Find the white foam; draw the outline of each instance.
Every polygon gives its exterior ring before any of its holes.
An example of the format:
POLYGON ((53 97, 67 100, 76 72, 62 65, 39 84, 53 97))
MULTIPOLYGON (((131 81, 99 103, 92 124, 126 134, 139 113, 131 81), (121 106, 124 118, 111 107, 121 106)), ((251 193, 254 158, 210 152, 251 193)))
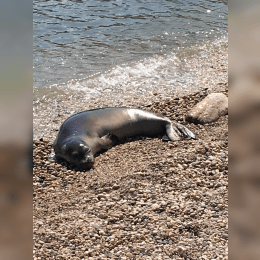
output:
POLYGON ((175 93, 184 90, 193 90, 201 86, 205 86, 209 87, 215 84, 215 78, 210 69, 212 52, 216 48, 220 45, 227 42, 227 37, 223 37, 213 42, 211 45, 206 44, 192 48, 193 55, 187 55, 184 53, 184 58, 178 58, 175 52, 163 56, 155 55, 149 58, 127 64, 122 64, 114 67, 110 70, 77 80, 72 80, 65 84, 60 85, 62 89, 67 88, 74 91, 84 91, 86 94, 86 98, 94 98, 105 93, 114 97, 128 97, 134 94, 137 95, 153 96, 154 93, 159 94, 173 95, 175 93), (201 77, 204 73, 205 77, 201 77), (208 81, 203 81, 204 79, 208 81))
POLYGON ((93 94, 102 93, 128 94, 135 93, 143 94, 149 92, 163 92, 165 87, 170 87, 174 82, 179 81, 179 76, 177 72, 180 62, 178 58, 174 55, 170 55, 166 57, 158 56, 149 59, 145 59, 134 63, 117 66, 106 72, 83 79, 75 81, 75 80, 67 83, 67 87, 76 91, 78 90, 93 94))

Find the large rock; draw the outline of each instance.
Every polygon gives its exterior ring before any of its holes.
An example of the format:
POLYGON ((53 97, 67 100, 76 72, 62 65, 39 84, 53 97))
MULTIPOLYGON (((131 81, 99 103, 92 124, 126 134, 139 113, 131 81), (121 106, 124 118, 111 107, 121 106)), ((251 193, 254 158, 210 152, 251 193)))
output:
POLYGON ((214 93, 210 94, 200 102, 196 104, 194 108, 189 111, 186 116, 186 121, 191 122, 197 124, 201 124, 213 122, 217 120, 220 116, 227 114, 228 110, 228 98, 222 93, 214 93))

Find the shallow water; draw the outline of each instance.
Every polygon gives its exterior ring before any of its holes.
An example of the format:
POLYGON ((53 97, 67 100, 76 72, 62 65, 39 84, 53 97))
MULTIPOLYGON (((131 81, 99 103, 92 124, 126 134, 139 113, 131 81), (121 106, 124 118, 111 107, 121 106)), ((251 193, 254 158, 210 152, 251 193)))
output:
POLYGON ((199 46, 205 46, 205 42, 210 42, 210 48, 222 48, 220 42, 227 41, 227 1, 151 1, 138 0, 129 2, 125 1, 44 1, 34 0, 34 82, 35 94, 53 92, 57 90, 64 90, 69 89, 74 91, 81 90, 85 91, 87 99, 103 93, 118 95, 144 94, 148 92, 162 92, 166 89, 171 92, 178 87, 194 86, 199 83, 195 81, 197 77, 196 70, 187 65, 194 55, 204 55, 199 46))

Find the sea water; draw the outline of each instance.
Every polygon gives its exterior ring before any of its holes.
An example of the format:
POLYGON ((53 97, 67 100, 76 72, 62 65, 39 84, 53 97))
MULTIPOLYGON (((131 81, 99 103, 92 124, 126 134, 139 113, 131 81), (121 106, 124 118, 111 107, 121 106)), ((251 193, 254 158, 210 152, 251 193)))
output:
POLYGON ((77 0, 42 1, 34 0, 34 38, 33 75, 34 95, 38 97, 55 91, 55 95, 59 95, 59 91, 71 93, 78 91, 84 91, 86 99, 102 95, 114 95, 127 97, 133 94, 145 95, 149 93, 173 93, 178 88, 191 88, 200 85, 198 72, 194 64, 194 54, 197 61, 201 58, 210 62, 212 52, 207 50, 211 49, 220 52, 227 48, 228 10, 226 0, 134 0, 130 1, 116 0, 91 1, 77 0))

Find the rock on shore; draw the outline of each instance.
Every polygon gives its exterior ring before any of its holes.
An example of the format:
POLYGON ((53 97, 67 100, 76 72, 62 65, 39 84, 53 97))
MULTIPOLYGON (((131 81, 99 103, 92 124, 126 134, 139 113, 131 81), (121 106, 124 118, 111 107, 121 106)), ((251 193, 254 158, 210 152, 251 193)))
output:
POLYGON ((192 108, 188 113, 186 117, 186 121, 194 123, 204 124, 216 121, 220 117, 227 114, 228 110, 228 98, 222 93, 211 93, 201 101, 192 108))

